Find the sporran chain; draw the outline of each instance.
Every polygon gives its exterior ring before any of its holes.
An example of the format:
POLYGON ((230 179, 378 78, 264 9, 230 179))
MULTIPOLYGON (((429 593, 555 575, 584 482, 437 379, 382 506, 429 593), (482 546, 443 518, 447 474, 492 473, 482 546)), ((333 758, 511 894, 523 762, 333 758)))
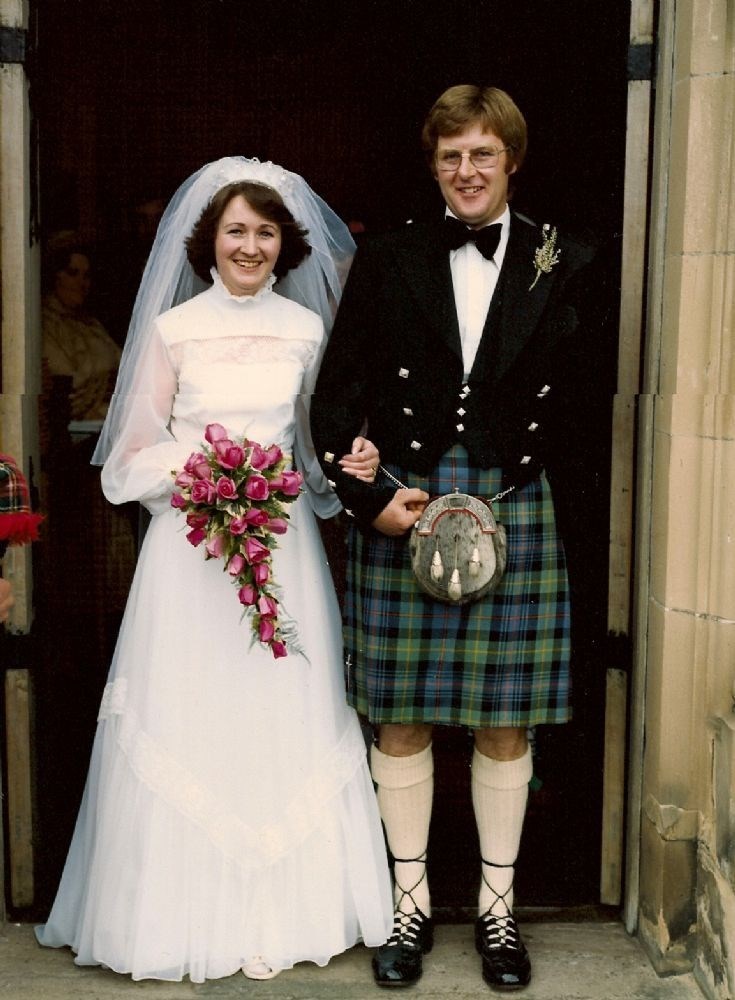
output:
MULTIPOLYGON (((381 472, 399 488, 404 489, 408 489, 409 488, 396 477, 381 465, 377 469, 381 472)), ((486 501, 489 505, 502 499, 517 488, 513 485, 508 488, 498 493, 494 496, 486 501)))

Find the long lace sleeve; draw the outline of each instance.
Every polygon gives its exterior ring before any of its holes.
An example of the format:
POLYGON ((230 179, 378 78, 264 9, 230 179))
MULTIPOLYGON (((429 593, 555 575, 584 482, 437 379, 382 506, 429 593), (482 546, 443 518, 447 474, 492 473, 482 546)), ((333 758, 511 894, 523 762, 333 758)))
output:
POLYGON ((310 423, 310 411, 312 398, 326 338, 322 337, 321 346, 315 353, 312 362, 305 372, 301 392, 296 401, 295 414, 295 464, 304 477, 304 481, 312 507, 317 516, 324 519, 332 517, 342 509, 342 504, 326 478, 318 461, 312 437, 310 423))
POLYGON ((134 500, 141 502, 153 513, 160 513, 168 508, 173 487, 172 470, 181 468, 191 449, 175 440, 169 428, 173 401, 177 388, 177 375, 159 330, 156 324, 146 350, 147 355, 137 368, 140 373, 125 405, 120 435, 103 467, 101 477, 103 492, 109 501, 116 504, 134 500))

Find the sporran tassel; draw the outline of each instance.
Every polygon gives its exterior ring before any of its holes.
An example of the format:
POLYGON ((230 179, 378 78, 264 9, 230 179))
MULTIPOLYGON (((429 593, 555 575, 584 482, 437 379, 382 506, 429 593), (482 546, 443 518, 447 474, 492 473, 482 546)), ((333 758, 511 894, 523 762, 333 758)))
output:
POLYGON ((479 551, 477 547, 474 547, 469 565, 468 570, 470 576, 475 577, 479 574, 480 566, 480 562, 479 551))
POLYGON ((444 574, 444 569, 440 553, 437 547, 433 555, 430 572, 432 580, 437 581, 441 580, 444 574))

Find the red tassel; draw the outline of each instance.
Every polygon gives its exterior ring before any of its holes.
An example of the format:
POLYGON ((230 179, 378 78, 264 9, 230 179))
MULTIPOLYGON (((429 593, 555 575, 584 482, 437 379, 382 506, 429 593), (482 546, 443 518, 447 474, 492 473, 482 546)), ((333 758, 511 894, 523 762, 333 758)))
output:
POLYGON ((38 539, 39 525, 44 519, 44 515, 33 513, 0 513, 0 541, 4 541, 12 545, 22 545, 38 539))

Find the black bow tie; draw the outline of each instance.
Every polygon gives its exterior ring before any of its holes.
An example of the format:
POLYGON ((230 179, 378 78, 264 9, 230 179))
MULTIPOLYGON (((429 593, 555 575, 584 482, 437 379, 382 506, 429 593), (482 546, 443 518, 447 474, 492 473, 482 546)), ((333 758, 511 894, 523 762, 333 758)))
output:
POLYGON ((499 244, 502 227, 500 223, 493 224, 477 230, 470 229, 459 220, 450 216, 446 216, 444 224, 444 240, 449 250, 455 250, 462 246, 469 241, 475 242, 477 248, 487 260, 492 260, 499 244))

